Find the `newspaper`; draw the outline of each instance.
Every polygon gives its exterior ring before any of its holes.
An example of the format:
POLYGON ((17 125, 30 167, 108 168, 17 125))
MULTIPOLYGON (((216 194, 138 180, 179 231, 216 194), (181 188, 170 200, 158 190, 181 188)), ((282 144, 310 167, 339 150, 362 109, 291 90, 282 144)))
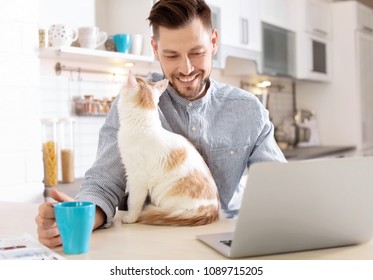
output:
POLYGON ((21 236, 9 238, 0 238, 0 260, 55 260, 60 260, 65 258, 43 245, 30 235, 26 233, 21 236))

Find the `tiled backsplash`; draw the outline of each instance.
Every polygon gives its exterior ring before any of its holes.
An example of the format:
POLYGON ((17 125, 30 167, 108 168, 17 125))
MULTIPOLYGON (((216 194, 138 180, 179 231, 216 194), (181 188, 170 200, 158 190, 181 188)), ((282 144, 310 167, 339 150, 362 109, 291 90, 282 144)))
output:
POLYGON ((275 79, 274 85, 270 88, 269 93, 268 104, 268 108, 270 112, 270 117, 275 127, 280 125, 286 120, 294 120, 294 95, 292 86, 292 82, 290 79, 275 79), (281 80, 277 82, 276 80, 281 80))
MULTIPOLYGON (((106 97, 110 99, 118 94, 121 83, 98 77, 87 79, 84 75, 80 78, 74 73, 73 75, 47 76, 40 76, 41 111, 42 118, 55 118, 59 119, 73 116, 74 120, 75 177, 83 177, 85 172, 92 164, 95 158, 98 142, 98 133, 105 119, 103 116, 90 116, 84 117, 75 115, 74 109, 72 101, 74 97, 83 97, 86 95, 92 95, 98 99, 102 99, 106 97)), ((59 179, 61 179, 61 172, 59 172, 59 179)))

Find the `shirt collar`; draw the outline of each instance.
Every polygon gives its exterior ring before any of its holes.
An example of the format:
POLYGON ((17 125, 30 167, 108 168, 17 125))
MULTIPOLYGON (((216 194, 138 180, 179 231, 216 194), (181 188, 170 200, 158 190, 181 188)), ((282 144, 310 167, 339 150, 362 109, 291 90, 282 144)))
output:
POLYGON ((169 85, 167 89, 167 91, 172 100, 173 100, 177 103, 182 107, 186 109, 193 108, 198 108, 202 107, 205 103, 211 99, 212 87, 212 83, 210 78, 208 81, 208 88, 206 94, 201 98, 191 101, 184 98, 177 94, 175 90, 169 85))

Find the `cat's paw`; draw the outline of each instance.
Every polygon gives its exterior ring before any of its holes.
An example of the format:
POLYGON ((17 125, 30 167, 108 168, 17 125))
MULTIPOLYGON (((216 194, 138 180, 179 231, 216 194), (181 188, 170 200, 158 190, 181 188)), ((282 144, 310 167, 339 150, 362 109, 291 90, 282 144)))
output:
POLYGON ((128 224, 133 223, 135 223, 136 222, 138 218, 137 215, 133 215, 132 213, 132 216, 129 212, 125 212, 122 218, 122 223, 128 224))

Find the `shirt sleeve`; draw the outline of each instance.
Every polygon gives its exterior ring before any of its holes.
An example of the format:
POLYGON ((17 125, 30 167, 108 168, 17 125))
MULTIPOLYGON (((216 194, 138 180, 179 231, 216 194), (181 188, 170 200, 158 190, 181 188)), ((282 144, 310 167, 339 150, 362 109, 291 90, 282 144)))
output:
POLYGON ((124 167, 122 163, 117 141, 117 136, 119 128, 119 120, 117 107, 118 97, 114 102, 107 116, 104 124, 100 130, 98 148, 95 162, 87 171, 80 189, 74 200, 89 201, 94 203, 102 209, 106 215, 106 222, 102 227, 109 227, 116 212, 117 207, 124 196, 126 188, 125 173, 124 167))
POLYGON ((263 107, 261 110, 261 120, 262 121, 258 122, 262 124, 258 126, 260 128, 259 135, 256 142, 251 154, 247 165, 248 167, 253 163, 257 162, 270 161, 274 161, 285 162, 287 161, 283 153, 277 144, 274 135, 274 127, 272 122, 270 121, 268 111, 263 107))

